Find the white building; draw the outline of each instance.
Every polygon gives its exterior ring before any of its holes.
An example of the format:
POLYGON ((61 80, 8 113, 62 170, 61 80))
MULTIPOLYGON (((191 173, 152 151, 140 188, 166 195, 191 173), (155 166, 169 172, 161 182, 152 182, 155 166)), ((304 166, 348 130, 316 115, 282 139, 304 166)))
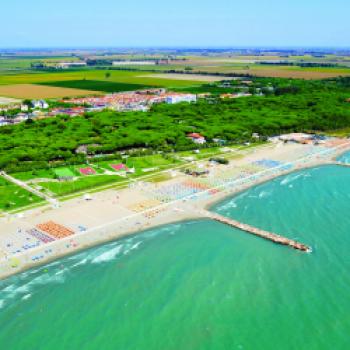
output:
POLYGON ((146 60, 148 61, 114 61, 113 64, 112 62, 113 66, 118 66, 135 65, 154 65, 157 63, 154 61, 150 61, 146 60))
POLYGON ((188 103, 197 101, 197 99, 196 95, 192 94, 187 94, 183 95, 172 95, 167 97, 166 99, 166 103, 170 104, 174 104, 182 102, 188 102, 188 103))
POLYGON ((4 126, 9 124, 6 118, 1 116, 0 117, 0 126, 4 126))
POLYGON ((49 107, 49 106, 46 101, 42 100, 33 100, 32 102, 33 108, 46 109, 49 107))
POLYGON ((87 66, 87 63, 85 62, 61 62, 56 65, 56 68, 61 69, 65 69, 77 67, 82 67, 87 66))

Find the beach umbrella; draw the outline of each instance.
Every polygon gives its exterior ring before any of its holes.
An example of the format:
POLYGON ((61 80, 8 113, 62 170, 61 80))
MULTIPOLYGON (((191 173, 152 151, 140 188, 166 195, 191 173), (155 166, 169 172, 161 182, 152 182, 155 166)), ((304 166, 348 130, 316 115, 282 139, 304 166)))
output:
POLYGON ((19 259, 15 258, 12 258, 10 262, 11 263, 11 267, 14 268, 18 267, 20 264, 20 263, 19 259))

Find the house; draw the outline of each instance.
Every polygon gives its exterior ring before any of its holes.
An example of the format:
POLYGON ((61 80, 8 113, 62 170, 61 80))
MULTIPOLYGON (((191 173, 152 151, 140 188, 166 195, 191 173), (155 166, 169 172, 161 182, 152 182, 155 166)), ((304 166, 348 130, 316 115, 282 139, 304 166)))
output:
POLYGON ((22 104, 21 107, 21 111, 23 112, 27 112, 29 110, 29 106, 25 104, 22 104))
POLYGON ((182 102, 196 102, 197 100, 197 99, 196 95, 192 94, 175 94, 166 97, 166 103, 170 104, 174 104, 182 102))
POLYGON ((0 126, 4 126, 9 124, 6 118, 5 117, 1 117, 0 115, 0 126))
POLYGON ((204 144, 206 143, 206 139, 201 134, 197 133, 190 133, 192 134, 188 134, 187 137, 193 142, 197 144, 204 144))
POLYGON ((33 108, 46 109, 49 107, 49 106, 46 101, 42 100, 33 100, 32 102, 33 108))
POLYGON ((218 138, 214 138, 213 141, 214 142, 220 145, 222 145, 226 144, 226 140, 225 140, 218 138))

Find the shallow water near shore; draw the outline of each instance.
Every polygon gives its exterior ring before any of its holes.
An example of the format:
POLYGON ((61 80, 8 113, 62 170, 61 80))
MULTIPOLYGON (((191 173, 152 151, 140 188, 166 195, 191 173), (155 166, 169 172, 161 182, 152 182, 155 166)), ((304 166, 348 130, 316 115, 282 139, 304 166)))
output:
POLYGON ((175 224, 151 230, 71 256, 0 282, 0 349, 18 350, 36 349, 182 349, 347 349, 350 344, 349 330, 350 326, 350 222, 348 214, 350 206, 350 169, 336 166, 324 166, 290 174, 255 187, 217 205, 212 209, 222 214, 295 239, 312 246, 314 253, 307 254, 280 246, 216 222, 205 220, 175 224))

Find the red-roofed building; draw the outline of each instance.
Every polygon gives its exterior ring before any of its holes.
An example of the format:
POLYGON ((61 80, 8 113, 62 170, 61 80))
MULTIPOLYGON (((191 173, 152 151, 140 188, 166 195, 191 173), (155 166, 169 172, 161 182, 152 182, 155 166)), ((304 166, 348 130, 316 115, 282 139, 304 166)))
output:
POLYGON ((206 139, 201 134, 197 133, 191 133, 187 135, 188 138, 192 140, 192 142, 196 143, 197 144, 202 144, 206 143, 206 139))

